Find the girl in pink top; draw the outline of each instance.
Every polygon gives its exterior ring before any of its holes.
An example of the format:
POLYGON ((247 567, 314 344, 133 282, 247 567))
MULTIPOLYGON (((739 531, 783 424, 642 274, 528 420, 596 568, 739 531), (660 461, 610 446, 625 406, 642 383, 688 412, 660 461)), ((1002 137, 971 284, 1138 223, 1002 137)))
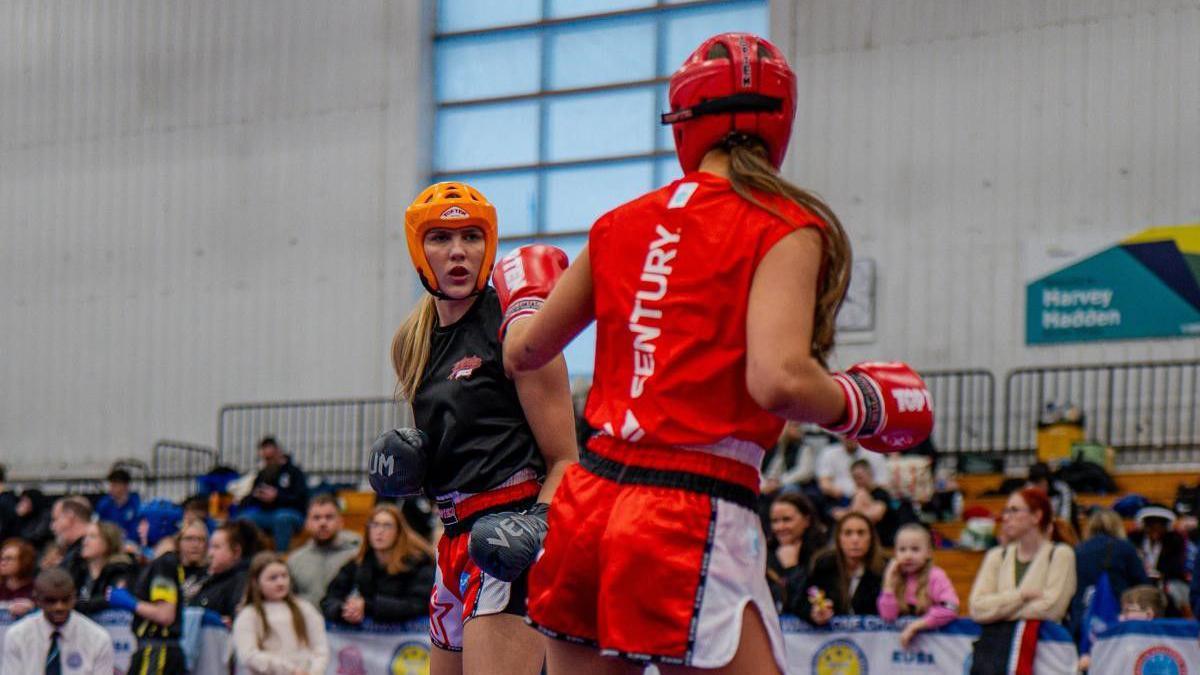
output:
POLYGON ((878 613, 885 621, 893 621, 902 615, 920 615, 919 619, 908 624, 901 633, 899 638, 902 648, 907 649, 912 639, 919 631, 936 629, 952 622, 958 617, 959 602, 956 592, 945 571, 932 564, 932 539, 928 530, 920 524, 911 523, 900 528, 895 539, 895 556, 884 572, 883 590, 877 600, 878 613))

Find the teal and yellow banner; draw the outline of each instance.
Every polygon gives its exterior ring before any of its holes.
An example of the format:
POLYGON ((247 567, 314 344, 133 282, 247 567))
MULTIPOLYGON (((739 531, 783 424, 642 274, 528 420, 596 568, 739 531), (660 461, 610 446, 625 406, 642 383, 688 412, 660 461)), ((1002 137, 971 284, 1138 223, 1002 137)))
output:
POLYGON ((1200 337, 1200 223, 1186 225, 1153 227, 1127 238, 1115 246, 1028 284, 1027 292, 1026 343, 1032 344, 1193 336, 1200 337))

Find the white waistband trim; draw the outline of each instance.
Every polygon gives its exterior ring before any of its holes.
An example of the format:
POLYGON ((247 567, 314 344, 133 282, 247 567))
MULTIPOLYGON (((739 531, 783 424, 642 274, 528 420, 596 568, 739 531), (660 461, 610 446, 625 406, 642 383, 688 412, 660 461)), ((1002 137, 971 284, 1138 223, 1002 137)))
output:
MULTIPOLYGON (((528 481, 537 479, 537 472, 531 468, 526 468, 517 472, 500 484, 489 489, 489 491, 505 488, 520 484, 528 481)), ((435 496, 435 502, 443 502, 450 501, 454 504, 458 504, 467 499, 481 493, 473 493, 457 491, 441 495, 435 496)))

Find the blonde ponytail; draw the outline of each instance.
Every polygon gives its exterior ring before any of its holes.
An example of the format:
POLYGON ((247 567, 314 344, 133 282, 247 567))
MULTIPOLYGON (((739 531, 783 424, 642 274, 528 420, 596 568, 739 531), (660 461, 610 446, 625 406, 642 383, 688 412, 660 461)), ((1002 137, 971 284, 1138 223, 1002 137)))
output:
POLYGON ((738 195, 781 218, 782 214, 754 197, 754 191, 782 196, 809 210, 826 224, 826 228, 822 231, 825 243, 813 325, 812 354, 825 366, 834 343, 836 317, 849 285, 852 254, 849 240, 836 214, 820 197, 785 180, 768 161, 766 149, 759 139, 742 134, 730 134, 721 147, 729 151, 730 159, 729 177, 733 189, 738 195))
POLYGON ((434 297, 425 295, 396 331, 391 344, 391 360, 397 379, 395 394, 396 398, 411 401, 416 392, 430 355, 432 333, 437 321, 437 315, 434 297))

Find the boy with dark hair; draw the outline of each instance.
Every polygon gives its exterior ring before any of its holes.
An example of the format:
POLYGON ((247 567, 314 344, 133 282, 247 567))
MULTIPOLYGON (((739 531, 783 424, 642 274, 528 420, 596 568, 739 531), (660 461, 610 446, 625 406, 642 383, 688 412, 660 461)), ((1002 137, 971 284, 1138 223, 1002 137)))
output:
POLYGON ((138 541, 137 523, 141 503, 139 494, 131 490, 132 477, 128 471, 122 468, 115 468, 107 475, 108 493, 98 501, 95 511, 99 520, 112 522, 121 528, 127 540, 138 541))

